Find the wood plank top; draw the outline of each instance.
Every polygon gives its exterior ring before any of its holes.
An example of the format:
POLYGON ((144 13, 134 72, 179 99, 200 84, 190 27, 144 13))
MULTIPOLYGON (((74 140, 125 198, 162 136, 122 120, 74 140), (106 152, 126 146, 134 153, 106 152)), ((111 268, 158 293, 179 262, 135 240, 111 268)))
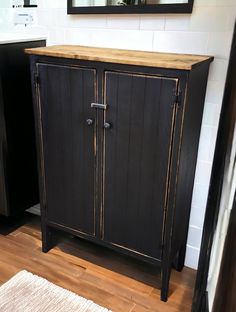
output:
POLYGON ((24 51, 28 54, 49 56, 52 57, 75 59, 81 60, 94 61, 113 63, 133 65, 152 67, 166 68, 171 69, 190 70, 199 65, 205 62, 209 62, 213 61, 213 57, 209 56, 193 55, 181 54, 165 53, 153 52, 139 51, 92 47, 75 45, 58 45, 54 46, 27 49, 24 51))

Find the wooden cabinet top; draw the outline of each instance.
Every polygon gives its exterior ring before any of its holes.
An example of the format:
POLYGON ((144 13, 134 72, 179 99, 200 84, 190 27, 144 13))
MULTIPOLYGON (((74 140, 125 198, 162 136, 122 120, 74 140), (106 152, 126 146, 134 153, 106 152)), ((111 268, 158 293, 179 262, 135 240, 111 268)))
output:
POLYGON ((82 60, 115 63, 133 65, 153 67, 166 68, 171 69, 190 70, 199 65, 205 62, 209 62, 213 61, 213 57, 208 56, 194 55, 181 54, 165 53, 151 52, 115 49, 105 48, 90 47, 86 46, 70 45, 58 45, 52 46, 39 48, 27 49, 24 51, 28 54, 41 55, 61 58, 65 58, 82 60))

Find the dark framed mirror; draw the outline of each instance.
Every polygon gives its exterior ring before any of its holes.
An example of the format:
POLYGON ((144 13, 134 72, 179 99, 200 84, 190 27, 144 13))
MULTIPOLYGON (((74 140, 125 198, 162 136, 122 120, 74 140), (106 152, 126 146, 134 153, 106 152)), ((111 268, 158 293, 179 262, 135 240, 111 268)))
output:
POLYGON ((130 14, 153 13, 169 13, 167 14, 176 13, 192 13, 193 4, 194 0, 67 0, 67 13, 70 14, 130 14))
POLYGON ((37 0, 24 0, 24 5, 22 6, 27 7, 37 7, 37 0))

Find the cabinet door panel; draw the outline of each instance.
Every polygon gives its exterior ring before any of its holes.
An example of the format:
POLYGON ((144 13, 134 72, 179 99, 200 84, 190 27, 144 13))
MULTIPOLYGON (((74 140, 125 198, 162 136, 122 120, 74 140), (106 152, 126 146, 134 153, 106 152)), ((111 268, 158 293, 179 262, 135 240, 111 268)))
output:
POLYGON ((133 75, 124 73, 106 72, 105 77, 105 101, 108 106, 104 119, 112 124, 112 128, 104 130, 104 176, 103 239, 123 247, 154 258, 160 259, 161 253, 164 212, 167 190, 168 175, 174 115, 174 93, 177 87, 177 80, 153 76, 141 75, 133 75))
POLYGON ((43 154, 44 160, 46 208, 47 220, 61 224, 86 233, 93 235, 95 231, 94 194, 94 182, 95 146, 94 142, 95 134, 95 125, 89 125, 85 122, 88 118, 95 119, 94 112, 91 108, 91 103, 96 100, 96 71, 92 69, 75 68, 67 66, 62 66, 39 64, 38 67, 40 83, 40 99, 42 124, 43 154))

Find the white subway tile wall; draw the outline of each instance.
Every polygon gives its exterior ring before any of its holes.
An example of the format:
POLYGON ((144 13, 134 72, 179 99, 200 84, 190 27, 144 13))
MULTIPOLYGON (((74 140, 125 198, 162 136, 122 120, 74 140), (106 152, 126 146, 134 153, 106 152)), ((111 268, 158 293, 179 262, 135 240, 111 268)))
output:
MULTIPOLYGON (((66 0, 38 0, 37 17, 37 25, 27 27, 24 31, 29 32, 44 32, 48 37, 48 45, 55 44, 77 44, 93 46, 134 49, 156 51, 201 54, 207 54, 215 56, 215 60, 210 69, 208 85, 200 141, 190 221, 186 260, 186 266, 197 268, 202 231, 208 190, 218 124, 223 95, 232 36, 236 13, 236 0, 195 0, 194 9, 191 15, 180 14, 174 15, 87 15, 67 15, 66 0)), ((10 10, 0 9, 0 30, 11 27, 10 22, 12 14, 10 10)), ((23 31, 23 28, 15 27, 15 30, 23 31)))

